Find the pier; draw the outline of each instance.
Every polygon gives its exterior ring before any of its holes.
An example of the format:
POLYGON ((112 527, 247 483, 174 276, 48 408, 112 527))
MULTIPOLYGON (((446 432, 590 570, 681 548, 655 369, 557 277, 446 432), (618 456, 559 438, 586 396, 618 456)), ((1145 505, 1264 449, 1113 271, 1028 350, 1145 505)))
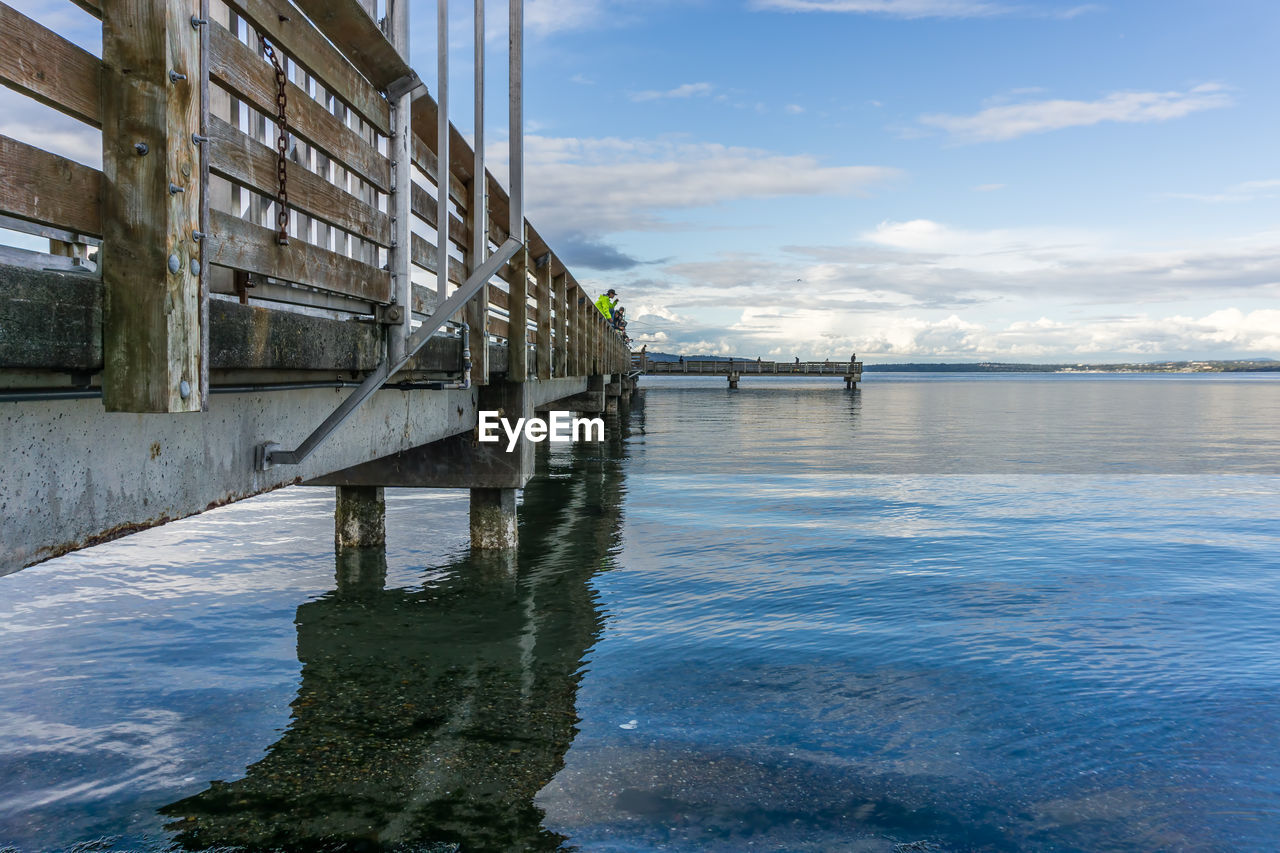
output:
MULTIPOLYGON (((448 121, 447 41, 441 37, 438 91, 430 94, 409 63, 408 2, 392 0, 381 22, 361 0, 76 0, 103 23, 101 58, 0 2, 0 83, 101 133, 102 168, 92 168, 25 141, 0 135, 0 228, 27 236, 27 246, 0 246, 0 483, 0 573, 294 483, 337 488, 337 549, 379 547, 384 533, 382 489, 395 486, 470 489, 473 547, 502 550, 516 546, 515 494, 531 477, 533 448, 524 438, 514 451, 474 440, 479 410, 497 410, 512 419, 554 409, 598 414, 625 406, 635 382, 626 345, 523 211, 523 2, 510 0, 508 193, 485 166, 484 4, 475 3, 475 148, 448 121)), ((440 3, 441 34, 449 33, 444 3, 440 3)))
POLYGON ((854 357, 847 361, 801 361, 785 362, 739 359, 689 359, 656 361, 641 353, 632 353, 631 360, 633 375, 726 376, 730 389, 737 389, 742 377, 762 377, 831 376, 841 378, 847 389, 856 389, 862 377, 863 364, 854 357))

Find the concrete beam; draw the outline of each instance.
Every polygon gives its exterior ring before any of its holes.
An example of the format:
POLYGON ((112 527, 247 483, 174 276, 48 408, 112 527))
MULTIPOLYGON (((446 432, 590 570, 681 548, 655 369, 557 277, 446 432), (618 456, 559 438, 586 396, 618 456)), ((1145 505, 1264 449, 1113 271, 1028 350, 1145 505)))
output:
POLYGON ((585 378, 586 389, 572 395, 560 398, 550 402, 536 407, 537 411, 561 410, 585 413, 600 413, 606 411, 605 377, 601 375, 593 375, 585 378))
MULTIPOLYGON (((314 486, 385 486, 421 488, 523 488, 531 476, 533 468, 533 446, 522 438, 511 452, 507 452, 505 439, 497 443, 480 443, 473 429, 470 433, 451 436, 424 446, 413 448, 319 477, 304 484, 314 486)), ((587 382, 586 378, 567 378, 517 383, 493 381, 479 390, 477 410, 496 410, 509 419, 532 416, 536 410, 551 408, 577 412, 563 398, 576 399, 587 382)))
POLYGON ((279 466, 264 472, 254 470, 254 446, 269 439, 293 447, 342 401, 350 389, 322 389, 211 395, 207 413, 181 416, 105 412, 100 399, 84 399, 0 404, 0 478, 0 574, 62 554, 225 504, 473 429, 476 422, 476 391, 379 391, 300 466, 279 466))
MULTIPOLYGON (((386 486, 422 488, 522 489, 533 473, 533 445, 522 438, 509 453, 506 439, 495 443, 479 443, 473 429, 469 434, 454 435, 426 445, 409 449, 320 477, 305 484, 319 486, 386 486)), ((533 415, 532 401, 539 382, 492 382, 478 390, 477 410, 498 410, 501 416, 513 420, 533 415)))

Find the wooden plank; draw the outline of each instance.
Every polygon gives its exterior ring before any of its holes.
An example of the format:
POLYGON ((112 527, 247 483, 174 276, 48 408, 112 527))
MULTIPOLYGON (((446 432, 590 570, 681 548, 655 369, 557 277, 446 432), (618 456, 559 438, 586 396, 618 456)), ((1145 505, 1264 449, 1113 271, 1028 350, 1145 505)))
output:
POLYGON ((205 240, 205 255, 208 263, 260 274, 382 304, 388 304, 391 299, 391 278, 389 272, 295 239, 286 246, 278 245, 274 230, 238 218, 227 212, 214 210, 209 213, 211 233, 205 240))
MULTIPOLYGON (((391 224, 389 216, 298 164, 292 164, 288 174, 289 204, 314 217, 383 246, 390 246, 391 224)), ((238 184, 273 198, 277 187, 277 152, 256 141, 217 117, 211 116, 209 120, 209 154, 211 172, 238 184)))
POLYGON ((490 305, 506 310, 509 308, 509 297, 507 292, 491 284, 488 288, 490 305))
MULTIPOLYGON (((437 208, 436 199, 428 193, 426 189, 415 183, 411 183, 411 211, 434 229, 437 225, 437 208)), ((450 217, 449 240, 465 253, 469 253, 471 236, 471 229, 466 225, 458 217, 451 213, 450 217)))
POLYGON ((95 17, 101 19, 102 13, 100 0, 71 0, 74 4, 95 17))
MULTIPOLYGON (((429 159, 419 150, 414 157, 422 159, 421 168, 434 178, 436 156, 439 150, 437 143, 438 132, 437 125, 438 107, 434 98, 424 90, 419 90, 413 101, 411 122, 414 134, 424 145, 424 150, 431 153, 429 159)), ((451 123, 449 152, 450 196, 463 205, 467 204, 466 187, 471 179, 471 173, 474 168, 474 156, 473 149, 457 129, 451 123)), ((494 215, 494 199, 490 196, 490 216, 494 215)), ((506 194, 503 189, 502 196, 505 212, 506 194)))
POLYGON ((98 58, 0 1, 0 81, 44 104, 95 127, 101 127, 100 91, 102 63, 98 58))
POLYGON ((370 82, 287 0, 224 0, 274 45, 281 46, 303 69, 318 79, 333 93, 385 136, 392 135, 389 103, 370 82))
POLYGON ((434 288, 429 288, 414 283, 412 290, 412 304, 411 311, 416 314, 429 315, 433 312, 438 302, 437 294, 434 288))
POLYGON ((103 198, 104 358, 103 404, 108 411, 147 412, 200 412, 204 405, 201 299, 198 244, 191 237, 200 226, 199 151, 190 138, 200 129, 200 32, 190 24, 192 9, 187 0, 104 0, 102 91, 103 198), (186 74, 186 81, 171 82, 170 71, 186 74), (148 146, 144 156, 135 147, 139 142, 148 146))
MULTIPOLYGON (((437 158, 435 152, 428 148, 424 141, 416 135, 416 129, 412 146, 412 162, 419 169, 434 183, 438 183, 437 172, 437 158)), ((449 177, 450 197, 461 210, 470 210, 471 202, 467 197, 466 184, 455 175, 451 173, 449 177)))
POLYGON ((0 134, 0 173, 5 177, 0 183, 0 212, 43 225, 94 236, 102 236, 101 203, 102 174, 98 171, 0 134))
POLYGON ((536 370, 539 379, 551 379, 552 344, 551 335, 552 313, 551 266, 550 257, 548 254, 536 269, 537 330, 535 339, 537 350, 536 370))
MULTIPOLYGON (((333 159, 345 164, 362 178, 387 193, 390 188, 390 163, 358 133, 348 127, 295 84, 289 82, 286 86, 288 106, 287 113, 289 129, 321 149, 333 159)), ((270 65, 218 23, 212 21, 206 26, 209 30, 211 61, 210 74, 213 79, 270 117, 276 115, 276 85, 274 71, 270 65)))
POLYGON ((510 325, 508 321, 495 317, 491 316, 488 322, 490 333, 497 338, 509 340, 510 332, 509 333, 510 325))
POLYGON ((352 64, 380 90, 384 90, 393 82, 414 72, 406 61, 392 45, 365 8, 356 0, 297 0, 297 4, 333 44, 350 60, 352 64))
MULTIPOLYGON (((437 273, 438 253, 436 246, 417 234, 411 234, 412 250, 411 260, 414 265, 433 274, 437 273)), ((448 280, 455 285, 460 285, 464 283, 466 278, 466 268, 458 259, 450 256, 449 261, 448 280)))

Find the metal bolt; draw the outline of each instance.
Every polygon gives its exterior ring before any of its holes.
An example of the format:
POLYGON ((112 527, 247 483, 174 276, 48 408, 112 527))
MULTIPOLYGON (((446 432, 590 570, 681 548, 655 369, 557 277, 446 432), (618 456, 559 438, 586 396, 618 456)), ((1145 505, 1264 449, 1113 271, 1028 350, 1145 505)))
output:
POLYGON ((203 19, 196 15, 191 15, 190 22, 192 27, 197 29, 202 26, 206 25, 208 23, 207 19, 203 19))
POLYGON ((199 260, 192 258, 189 264, 191 275, 196 276, 200 275, 201 266, 199 260))
POLYGON ((176 254, 171 254, 168 258, 168 269, 171 274, 177 274, 181 268, 181 264, 179 256, 176 254))
POLYGON ((149 146, 143 142, 139 142, 134 145, 136 153, 140 156, 144 156, 149 153, 149 146))
POLYGON ((175 70, 171 70, 169 73, 169 78, 172 83, 177 83, 186 80, 187 76, 175 70))
POLYGON ((171 182, 169 185, 169 191, 171 195, 180 193, 185 192, 186 189, 171 182))
POLYGON ((197 145, 205 143, 209 141, 209 137, 199 134, 193 133, 191 137, 193 143, 197 145))
POLYGON ((187 380, 181 380, 179 387, 179 393, 181 398, 185 400, 189 398, 191 393, 191 387, 187 380))
POLYGON ((197 242, 202 241, 207 236, 202 232, 197 230, 192 232, 192 239, 197 242))

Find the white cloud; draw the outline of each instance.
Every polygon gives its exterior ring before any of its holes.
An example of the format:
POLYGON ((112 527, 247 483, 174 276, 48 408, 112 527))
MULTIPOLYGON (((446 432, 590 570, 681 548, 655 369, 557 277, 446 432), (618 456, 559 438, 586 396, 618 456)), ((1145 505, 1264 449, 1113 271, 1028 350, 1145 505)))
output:
POLYGON ((1114 317, 1056 320, 1045 316, 1001 324, 971 321, 954 314, 936 319, 893 313, 871 314, 849 317, 810 309, 783 315, 764 309, 744 311, 742 320, 732 327, 740 351, 791 345, 796 341, 817 341, 811 354, 826 358, 853 350, 864 356, 969 360, 1043 360, 1080 361, 1191 359, 1207 357, 1266 356, 1280 352, 1280 310, 1264 309, 1247 312, 1231 307, 1199 316, 1137 314, 1114 317))
POLYGON ((1244 305, 1280 298, 1280 230, 1258 232, 1233 239, 1133 249, 1105 232, 1056 228, 961 229, 926 220, 881 223, 847 246, 789 247, 780 255, 741 253, 665 266, 658 280, 630 282, 625 291, 657 316, 661 307, 682 321, 654 325, 667 334, 669 350, 697 341, 729 341, 734 352, 748 356, 800 347, 796 354, 824 358, 850 349, 887 356, 968 359, 1094 361, 1280 354, 1280 311, 1201 307, 1233 299, 1244 305), (1162 312, 1150 308, 1156 302, 1171 306, 1162 312))
POLYGON ((1007 186, 1002 183, 989 183, 974 186, 972 189, 977 192, 994 192, 1005 188, 1007 186))
POLYGON ((787 104, 784 109, 788 114, 797 115, 805 112, 805 108, 797 104, 787 104))
MULTIPOLYGON (((808 155, 786 155, 758 149, 671 139, 593 139, 555 138, 532 135, 526 137, 526 187, 532 213, 543 233, 570 232, 597 235, 611 232, 669 227, 670 212, 710 207, 733 200, 772 197, 858 194, 899 174, 895 169, 875 166, 829 166, 808 155)), ((494 163, 501 168, 501 160, 495 147, 494 163)))
POLYGON ((1070 6, 1036 6, 1019 3, 987 2, 983 0, 754 0, 751 7, 761 10, 792 12, 817 12, 869 14, 910 19, 923 18, 963 18, 988 17, 1011 14, 1071 18, 1096 8, 1093 4, 1070 6))
POLYGON ((1261 199, 1275 198, 1280 195, 1280 179, 1267 179, 1242 182, 1229 187, 1223 192, 1206 194, 1184 193, 1167 193, 1168 197, 1186 199, 1214 203, 1227 203, 1246 202, 1261 199))
MULTIPOLYGON (((560 31, 587 29, 603 24, 607 19, 606 13, 608 4, 605 0, 527 0, 524 7, 524 22, 527 29, 538 36, 560 31)), ((503 8, 501 13, 505 19, 506 12, 503 8)))
POLYGON ((1008 10, 1005 5, 975 0, 755 0, 753 7, 758 9, 794 12, 827 12, 866 13, 908 18, 933 17, 975 17, 1002 14, 1008 10))
POLYGON ((686 99, 694 97, 705 97, 711 94, 714 88, 712 84, 705 82, 683 84, 667 91, 650 90, 635 93, 631 95, 631 101, 642 102, 663 99, 686 99))
POLYGON ((1203 84, 1184 92, 1116 92, 1094 101, 1085 101, 1056 99, 990 106, 973 115, 926 114, 918 118, 921 124, 942 129, 962 142, 1004 141, 1027 135, 1074 127, 1090 126, 1105 122, 1140 123, 1163 121, 1184 117, 1198 111, 1231 106, 1234 99, 1218 84, 1203 84))

